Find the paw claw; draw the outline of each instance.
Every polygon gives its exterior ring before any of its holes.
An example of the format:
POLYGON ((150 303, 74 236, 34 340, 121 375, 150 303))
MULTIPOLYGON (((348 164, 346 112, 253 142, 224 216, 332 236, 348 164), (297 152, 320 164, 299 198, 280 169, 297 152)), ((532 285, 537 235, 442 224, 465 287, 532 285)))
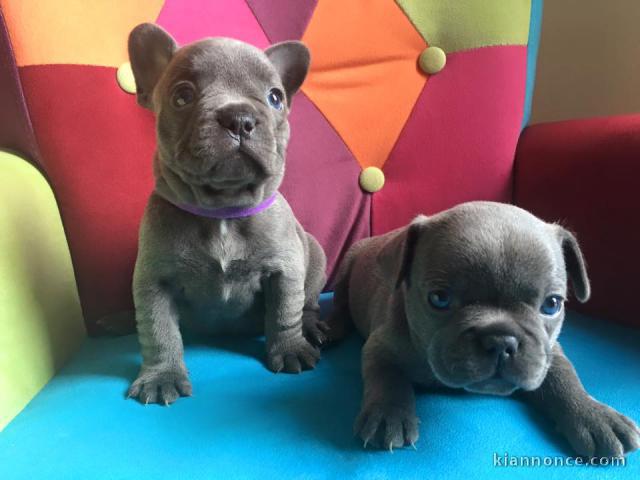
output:
POLYGON ((319 350, 312 346, 304 337, 288 345, 282 346, 268 353, 268 367, 277 374, 281 371, 297 374, 305 370, 309 370, 314 368, 320 356, 319 350))
POLYGON ((149 370, 151 369, 143 369, 128 391, 128 398, 136 398, 145 405, 152 403, 156 403, 167 406, 181 396, 185 396, 190 395, 192 391, 190 382, 185 371, 177 371, 174 369, 163 370, 159 369, 149 370))
POLYGON ((328 325, 319 317, 319 313, 314 311, 308 311, 303 314, 302 322, 303 320, 303 334, 309 343, 315 346, 322 346, 327 340, 326 334, 330 329, 328 325))
POLYGON ((403 408, 397 405, 377 404, 372 404, 364 406, 354 423, 354 432, 364 441, 364 448, 370 442, 376 447, 393 452, 394 448, 401 448, 405 445, 411 445, 415 450, 415 442, 418 438, 417 418, 413 412, 413 405, 408 405, 403 408))

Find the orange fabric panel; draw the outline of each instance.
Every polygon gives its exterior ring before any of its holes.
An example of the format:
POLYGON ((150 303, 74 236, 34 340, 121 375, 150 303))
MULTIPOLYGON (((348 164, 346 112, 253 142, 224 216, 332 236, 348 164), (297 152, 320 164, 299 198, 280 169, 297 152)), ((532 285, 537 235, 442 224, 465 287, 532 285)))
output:
POLYGON ((118 66, 127 60, 127 38, 130 31, 135 25, 146 21, 155 22, 165 0, 144 0, 140 1, 112 0, 0 0, 14 48, 16 61, 19 66, 39 64, 83 64, 109 66, 118 66))
POLYGON ((428 46, 395 2, 387 0, 321 0, 318 4, 302 40, 310 47, 312 55, 311 71, 302 88, 335 128, 363 168, 370 166, 382 167, 402 129, 428 77, 418 69, 417 62, 420 53, 428 46))

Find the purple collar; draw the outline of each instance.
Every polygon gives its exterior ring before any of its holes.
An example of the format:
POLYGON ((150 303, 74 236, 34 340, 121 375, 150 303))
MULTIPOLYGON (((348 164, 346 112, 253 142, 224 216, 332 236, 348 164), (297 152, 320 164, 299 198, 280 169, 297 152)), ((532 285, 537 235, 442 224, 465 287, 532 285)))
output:
POLYGON ((214 209, 209 209, 185 204, 181 205, 173 204, 177 207, 185 211, 198 216, 219 219, 228 219, 248 217, 258 214, 267 209, 275 202, 277 196, 276 192, 259 204, 253 207, 248 208, 244 207, 229 207, 214 209))

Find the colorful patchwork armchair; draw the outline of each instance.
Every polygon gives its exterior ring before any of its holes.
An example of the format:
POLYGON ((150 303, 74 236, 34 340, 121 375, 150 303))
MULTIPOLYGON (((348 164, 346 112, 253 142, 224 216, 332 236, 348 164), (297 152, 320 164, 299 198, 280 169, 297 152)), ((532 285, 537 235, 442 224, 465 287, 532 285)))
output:
MULTIPOLYGON (((187 342, 186 355, 195 395, 168 408, 141 405, 123 395, 141 363, 133 329, 131 282, 140 217, 152 186, 151 162, 155 140, 153 115, 137 106, 125 47, 128 33, 138 22, 157 22, 183 44, 208 36, 231 36, 262 47, 286 39, 303 39, 313 54, 310 74, 293 102, 287 169, 282 190, 304 227, 318 238, 327 253, 329 278, 323 308, 330 309, 331 285, 343 253, 355 240, 399 227, 419 213, 431 214, 465 201, 481 199, 513 202, 550 221, 561 221, 577 233, 589 263, 594 297, 581 311, 569 314, 562 340, 589 390, 602 400, 640 421, 640 323, 635 306, 640 238, 637 195, 640 185, 640 115, 528 126, 542 7, 542 0, 150 0, 135 2, 118 0, 0 0, 0 331, 0 452, 0 478, 424 478, 433 474, 482 477, 537 477, 540 471, 505 467, 505 457, 571 455, 568 445, 546 423, 515 400, 445 392, 421 395, 418 406, 423 422, 418 451, 376 452, 363 449, 350 433, 360 397, 359 339, 354 336, 325 354, 317 369, 298 376, 272 375, 262 364, 261 339, 193 338, 187 342)), ((639 457, 629 456, 626 467, 608 467, 607 475, 640 476, 639 457)), ((594 475, 594 467, 576 467, 570 474, 576 477, 594 475)), ((543 470, 549 476, 565 476, 567 470, 557 467, 543 470)))

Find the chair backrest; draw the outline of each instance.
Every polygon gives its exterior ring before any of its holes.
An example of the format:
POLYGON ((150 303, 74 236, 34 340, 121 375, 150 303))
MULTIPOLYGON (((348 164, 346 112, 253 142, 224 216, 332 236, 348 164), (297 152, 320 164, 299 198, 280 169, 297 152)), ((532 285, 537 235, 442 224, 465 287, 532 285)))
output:
MULTIPOLYGON (((56 194, 69 242, 85 317, 91 333, 100 318, 132 309, 130 283, 136 251, 138 224, 152 186, 151 161, 155 141, 153 115, 137 106, 133 95, 127 94, 126 41, 129 30, 142 21, 157 22, 183 44, 208 36, 231 36, 262 47, 286 39, 302 39, 311 48, 311 72, 293 104, 286 176, 282 190, 304 227, 316 236, 327 252, 330 281, 345 249, 356 240, 403 225, 418 213, 432 213, 474 198, 511 201, 514 152, 523 125, 527 124, 539 29, 541 0, 318 0, 147 0, 141 3, 121 0, 66 0, 0 0, 11 44, 2 48, 13 55, 18 75, 12 96, 24 94, 25 105, 15 104, 14 121, 23 123, 35 142, 7 140, 0 148, 20 148, 44 171, 56 194)), ((0 75, 16 72, 12 63, 0 75)))

